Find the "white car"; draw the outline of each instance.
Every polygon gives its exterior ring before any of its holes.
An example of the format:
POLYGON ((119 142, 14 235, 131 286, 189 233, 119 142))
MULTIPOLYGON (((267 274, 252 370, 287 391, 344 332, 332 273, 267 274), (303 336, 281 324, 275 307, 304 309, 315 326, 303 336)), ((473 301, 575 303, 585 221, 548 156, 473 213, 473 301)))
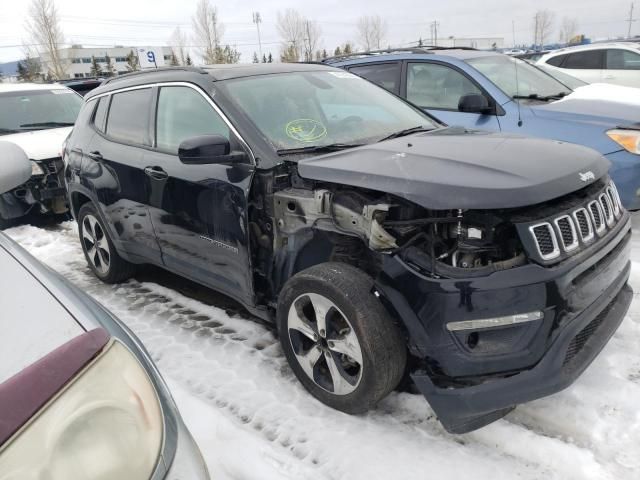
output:
POLYGON ((60 214, 67 211, 66 197, 63 179, 63 166, 61 156, 62 144, 72 129, 83 101, 82 97, 70 89, 61 85, 47 84, 12 83, 0 85, 0 140, 13 143, 21 147, 31 161, 32 176, 28 182, 0 196, 0 229, 8 227, 16 220, 32 213, 39 214, 60 214))
POLYGON ((543 65, 556 70, 562 71, 589 83, 607 83, 632 87, 640 87, 640 44, 632 42, 617 42, 585 45, 560 49, 549 53, 538 60, 536 65, 543 65))

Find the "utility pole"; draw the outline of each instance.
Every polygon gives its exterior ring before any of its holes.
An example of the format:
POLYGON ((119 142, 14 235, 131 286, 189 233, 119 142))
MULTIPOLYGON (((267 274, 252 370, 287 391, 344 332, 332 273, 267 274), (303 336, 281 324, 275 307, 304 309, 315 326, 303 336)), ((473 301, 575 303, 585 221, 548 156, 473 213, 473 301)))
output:
POLYGON ((432 39, 431 45, 436 46, 437 46, 438 36, 438 32, 439 22, 435 21, 433 21, 430 25, 430 27, 432 39))
POLYGON ((253 12, 253 23, 255 23, 256 24, 258 37, 259 49, 260 59, 261 57, 262 59, 263 55, 261 44, 260 25, 261 21, 262 22, 260 13, 258 12, 253 12))
POLYGON ((634 4, 635 3, 631 3, 631 4, 628 21, 629 24, 628 29, 628 33, 627 38, 631 38, 631 31, 633 22, 637 21, 637 20, 633 18, 634 4))
POLYGON ((515 22, 516 21, 512 20, 512 25, 513 43, 513 47, 515 50, 516 46, 515 29, 515 22))
POLYGON ((539 21, 539 16, 536 12, 535 18, 534 37, 534 50, 537 50, 537 45, 539 29, 538 25, 539 21))

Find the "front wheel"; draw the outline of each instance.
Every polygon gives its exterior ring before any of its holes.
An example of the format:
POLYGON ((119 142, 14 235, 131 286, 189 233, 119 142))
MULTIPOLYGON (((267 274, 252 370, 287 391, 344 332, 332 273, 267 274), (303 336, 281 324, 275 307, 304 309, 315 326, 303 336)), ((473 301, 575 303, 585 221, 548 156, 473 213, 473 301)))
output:
POLYGON ((80 240, 85 257, 90 268, 98 278, 106 283, 119 283, 131 277, 135 272, 135 266, 122 258, 117 252, 93 204, 87 203, 80 208, 78 215, 78 227, 80 240))
POLYGON ((405 341, 400 331, 380 301, 372 294, 373 280, 361 270, 346 264, 336 263, 327 263, 312 267, 297 274, 286 283, 279 297, 277 319, 281 343, 286 357, 294 373, 306 389, 316 398, 331 407, 351 414, 366 412, 395 388, 403 377, 406 361, 406 350, 405 341))

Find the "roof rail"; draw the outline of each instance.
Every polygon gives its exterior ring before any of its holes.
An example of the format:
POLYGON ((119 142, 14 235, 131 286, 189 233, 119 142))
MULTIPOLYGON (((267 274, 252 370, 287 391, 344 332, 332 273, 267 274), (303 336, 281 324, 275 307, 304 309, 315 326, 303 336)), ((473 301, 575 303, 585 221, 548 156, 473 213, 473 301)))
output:
POLYGON ((109 77, 101 85, 105 85, 114 81, 115 80, 130 78, 134 76, 156 72, 177 71, 190 71, 190 72, 206 74, 207 72, 203 69, 199 67, 181 66, 172 66, 168 67, 160 67, 153 69, 142 70, 130 72, 125 74, 109 77))
POLYGON ((455 47, 433 46, 422 46, 420 47, 410 47, 392 48, 362 52, 356 52, 348 54, 333 56, 322 60, 322 63, 332 63, 352 58, 374 56, 379 55, 401 53, 426 54, 433 52, 431 51, 454 50, 478 50, 471 47, 465 47, 461 46, 455 47))

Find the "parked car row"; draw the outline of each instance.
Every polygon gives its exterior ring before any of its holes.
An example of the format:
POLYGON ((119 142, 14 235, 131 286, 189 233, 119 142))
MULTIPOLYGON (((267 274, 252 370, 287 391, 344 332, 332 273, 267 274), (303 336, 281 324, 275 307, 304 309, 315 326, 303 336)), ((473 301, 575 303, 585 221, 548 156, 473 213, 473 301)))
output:
POLYGON ((125 281, 143 264, 154 264, 233 297, 257 317, 275 323, 285 355, 298 380, 317 400, 349 414, 371 409, 408 375, 450 433, 470 432, 504 416, 518 404, 559 391, 573 382, 599 353, 623 319, 633 295, 629 287, 630 219, 623 203, 635 208, 638 175, 629 139, 636 131, 603 115, 587 123, 568 86, 528 64, 499 55, 466 49, 355 55, 321 64, 274 64, 159 69, 110 79, 88 94, 62 151, 67 202, 78 225, 80 243, 91 271, 107 284, 125 281), (627 168, 620 195, 603 152, 614 163, 613 176, 627 168), (538 132, 549 139, 512 134, 538 132), (584 147, 594 140, 600 151, 584 147))

